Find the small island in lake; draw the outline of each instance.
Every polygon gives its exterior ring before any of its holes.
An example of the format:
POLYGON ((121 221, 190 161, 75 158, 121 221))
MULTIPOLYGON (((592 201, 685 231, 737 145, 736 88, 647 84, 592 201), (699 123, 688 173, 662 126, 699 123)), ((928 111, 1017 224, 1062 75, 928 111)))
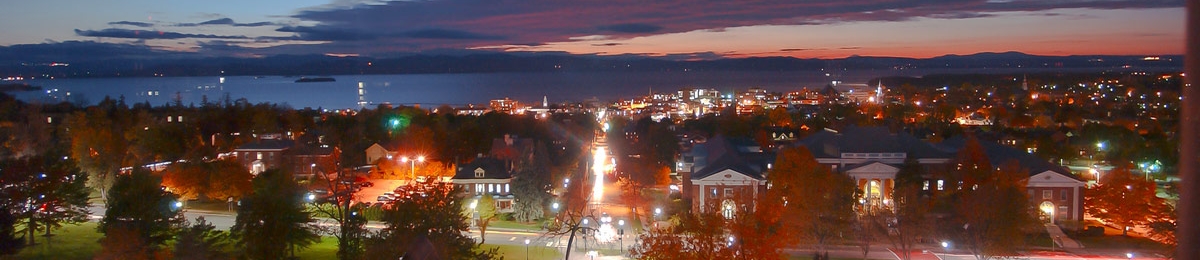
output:
POLYGON ((334 78, 330 77, 302 77, 294 81, 297 83, 310 82, 334 82, 335 80, 334 78))

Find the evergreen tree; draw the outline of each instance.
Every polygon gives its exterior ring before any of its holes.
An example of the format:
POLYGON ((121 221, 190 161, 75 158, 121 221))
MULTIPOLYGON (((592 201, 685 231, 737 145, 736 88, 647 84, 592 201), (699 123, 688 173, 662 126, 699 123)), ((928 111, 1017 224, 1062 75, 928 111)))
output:
MULTIPOLYGON (((106 205, 106 212, 99 224, 98 229, 112 242, 106 245, 130 244, 125 245, 139 250, 120 252, 131 252, 140 256, 153 253, 161 246, 172 237, 172 229, 183 221, 176 196, 162 189, 160 180, 142 168, 135 168, 131 173, 117 177, 112 187, 108 192, 109 201, 106 205)), ((118 254, 117 258, 127 256, 118 254)))
POLYGON ((475 241, 465 235, 469 227, 468 216, 462 212, 465 208, 458 196, 462 191, 451 184, 437 181, 406 185, 401 197, 394 201, 392 207, 384 210, 383 222, 387 225, 368 241, 366 255, 373 259, 392 259, 412 253, 419 247, 431 247, 421 252, 431 252, 436 259, 490 259, 495 257, 495 250, 481 251, 475 241))
POLYGON ((544 209, 551 197, 550 190, 552 186, 552 179, 551 167, 548 155, 544 145, 539 144, 535 150, 531 161, 517 173, 513 180, 513 191, 515 199, 514 210, 514 218, 519 221, 526 222, 530 222, 539 219, 545 215, 544 209))
POLYGON ((247 257, 251 259, 279 259, 284 258, 297 249, 306 247, 318 241, 317 227, 313 224, 314 220, 305 207, 305 191, 292 179, 291 175, 276 169, 263 172, 252 180, 253 192, 242 200, 232 231, 239 239, 247 257))
POLYGON ((0 207, 0 256, 14 254, 20 251, 24 246, 22 237, 17 237, 15 232, 16 218, 7 207, 0 207))
POLYGON ((230 246, 229 234, 226 231, 216 230, 214 226, 206 221, 203 217, 198 217, 195 222, 188 225, 179 231, 176 239, 174 255, 175 259, 188 260, 229 259, 229 255, 222 250, 230 246))

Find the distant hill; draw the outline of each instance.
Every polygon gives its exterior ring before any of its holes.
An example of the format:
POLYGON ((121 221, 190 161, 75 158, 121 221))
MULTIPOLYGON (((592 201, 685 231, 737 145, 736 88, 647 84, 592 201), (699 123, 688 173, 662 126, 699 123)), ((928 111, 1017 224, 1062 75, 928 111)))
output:
MULTIPOLYGON (((0 76, 26 76, 47 75, 61 77, 174 76, 251 75, 319 75, 469 73, 584 71, 704 71, 709 70, 732 71, 797 71, 831 69, 935 69, 958 68, 1155 68, 1163 69, 1181 68, 1183 57, 1179 55, 1163 56, 1156 60, 1138 56, 1040 56, 1014 52, 949 55, 925 59, 855 56, 838 59, 803 59, 787 57, 758 57, 689 61, 626 55, 618 56, 575 55, 556 53, 477 53, 460 54, 408 54, 382 58, 360 57, 332 57, 321 55, 283 55, 260 58, 181 58, 177 56, 135 59, 123 58, 72 61, 64 55, 62 60, 7 61, 0 63, 0 76), (51 62, 66 63, 70 66, 50 66, 51 62)), ((15 54, 6 54, 0 49, 0 57, 16 58, 15 54)))

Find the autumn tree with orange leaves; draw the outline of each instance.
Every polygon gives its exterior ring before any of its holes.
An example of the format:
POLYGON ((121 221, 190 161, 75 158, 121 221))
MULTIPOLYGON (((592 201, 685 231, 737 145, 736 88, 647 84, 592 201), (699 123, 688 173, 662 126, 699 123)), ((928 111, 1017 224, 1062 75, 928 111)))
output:
POLYGON ((1087 213, 1122 228, 1122 235, 1128 235, 1129 228, 1138 227, 1146 227, 1153 223, 1173 219, 1173 211, 1164 199, 1157 197, 1155 182, 1130 174, 1131 165, 1120 165, 1110 172, 1104 175, 1098 184, 1088 189, 1085 205, 1087 213))

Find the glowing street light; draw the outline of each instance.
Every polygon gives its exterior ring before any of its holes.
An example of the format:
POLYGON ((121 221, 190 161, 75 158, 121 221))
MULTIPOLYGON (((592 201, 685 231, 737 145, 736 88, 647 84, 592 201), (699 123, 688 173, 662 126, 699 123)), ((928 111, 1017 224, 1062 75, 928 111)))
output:
POLYGON ((524 241, 524 242, 526 249, 526 259, 530 258, 529 257, 529 249, 530 239, 526 238, 524 241))
POLYGON ((423 156, 418 156, 415 158, 411 159, 407 156, 401 157, 401 162, 409 162, 410 164, 410 179, 415 179, 415 163, 420 162, 424 163, 425 159, 425 156, 421 155, 423 156))

